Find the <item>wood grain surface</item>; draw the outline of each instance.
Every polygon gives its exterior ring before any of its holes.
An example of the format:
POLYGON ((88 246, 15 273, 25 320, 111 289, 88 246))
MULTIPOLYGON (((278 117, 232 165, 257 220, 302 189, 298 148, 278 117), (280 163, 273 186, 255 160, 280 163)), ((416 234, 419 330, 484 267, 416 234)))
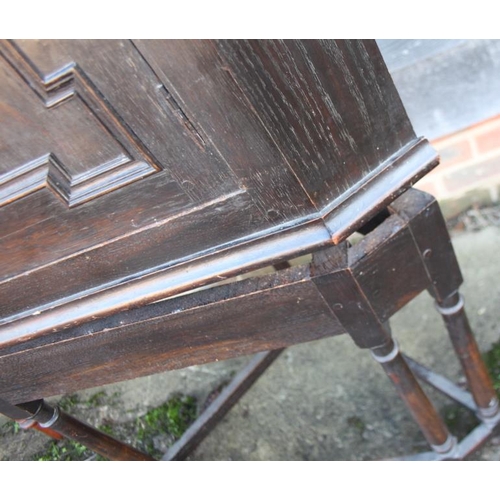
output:
POLYGON ((425 260, 412 232, 413 224, 425 219, 434 206, 434 199, 429 195, 411 190, 390 206, 388 214, 355 245, 349 247, 346 243, 316 251, 310 265, 294 266, 265 275, 232 282, 88 321, 68 328, 20 336, 15 331, 11 338, 4 337, 0 359, 0 399, 16 402, 54 395, 159 372, 293 345, 347 332, 360 347, 376 349, 391 340, 385 321, 424 289, 444 286, 444 282, 454 283, 453 275, 431 275, 425 268, 425 260))
POLYGON ((141 306, 344 240, 437 163, 436 155, 427 142, 416 137, 374 41, 292 40, 15 40, 0 43, 1 108, 0 189, 0 345, 11 345, 141 306))

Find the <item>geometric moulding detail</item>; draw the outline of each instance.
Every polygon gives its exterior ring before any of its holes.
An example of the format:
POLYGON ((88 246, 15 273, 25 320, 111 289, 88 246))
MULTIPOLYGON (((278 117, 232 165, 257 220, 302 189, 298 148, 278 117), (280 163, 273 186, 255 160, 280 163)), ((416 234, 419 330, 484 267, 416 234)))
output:
POLYGON ((0 171, 0 207, 42 188, 47 188, 71 208, 161 170, 154 157, 111 106, 77 64, 71 63, 46 78, 42 77, 12 41, 0 41, 0 61, 14 77, 9 80, 11 92, 6 91, 8 97, 13 96, 12 87, 17 91, 17 100, 13 103, 6 102, 17 113, 10 122, 1 124, 2 128, 9 127, 11 135, 17 133, 21 136, 26 133, 26 141, 42 143, 44 151, 39 152, 27 161, 4 166, 0 171), (91 136, 98 138, 101 144, 109 145, 109 153, 102 158, 95 155, 91 166, 71 166, 71 131, 64 128, 66 123, 58 123, 55 115, 67 102, 79 100, 74 111, 85 117, 79 122, 75 117, 75 123, 85 123, 74 131, 75 137, 82 129, 91 136), (37 132, 37 136, 29 137, 32 127, 22 128, 26 117, 32 120, 32 115, 46 121, 40 125, 44 133, 37 132), (39 97, 33 105, 33 91, 39 97), (26 92, 31 93, 28 99, 22 99, 26 92), (31 109, 36 105, 45 109, 31 109), (59 155, 58 148, 65 151, 59 155))

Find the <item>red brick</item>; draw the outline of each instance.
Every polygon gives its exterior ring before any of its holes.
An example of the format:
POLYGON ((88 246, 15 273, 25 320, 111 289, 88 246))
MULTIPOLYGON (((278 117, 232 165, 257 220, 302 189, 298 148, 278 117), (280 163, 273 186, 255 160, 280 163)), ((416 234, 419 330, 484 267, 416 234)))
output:
POLYGON ((500 149, 500 124, 496 127, 476 135, 475 139, 477 146, 478 151, 480 154, 484 154, 496 149, 500 149))
POLYGON ((463 138, 454 143, 448 144, 443 147, 438 144, 435 146, 441 158, 440 166, 437 167, 440 172, 450 167, 471 159, 473 154, 471 146, 468 140, 463 138))
POLYGON ((446 189, 450 192, 463 192, 467 191, 469 187, 478 187, 478 184, 483 187, 488 187, 496 182, 491 183, 495 177, 500 184, 500 156, 463 168, 450 172, 443 176, 443 183, 446 189))
POLYGON ((429 175, 427 177, 420 181, 415 185, 415 188, 426 192, 432 195, 437 198, 438 196, 438 191, 436 183, 431 180, 433 179, 428 179, 429 175))

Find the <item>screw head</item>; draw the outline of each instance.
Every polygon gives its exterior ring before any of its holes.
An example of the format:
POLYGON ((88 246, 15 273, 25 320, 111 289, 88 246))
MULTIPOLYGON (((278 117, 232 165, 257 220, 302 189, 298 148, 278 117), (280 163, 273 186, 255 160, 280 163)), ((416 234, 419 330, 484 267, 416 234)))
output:
POLYGON ((429 259, 432 255, 432 250, 430 249, 426 249, 423 253, 424 260, 425 259, 429 259))

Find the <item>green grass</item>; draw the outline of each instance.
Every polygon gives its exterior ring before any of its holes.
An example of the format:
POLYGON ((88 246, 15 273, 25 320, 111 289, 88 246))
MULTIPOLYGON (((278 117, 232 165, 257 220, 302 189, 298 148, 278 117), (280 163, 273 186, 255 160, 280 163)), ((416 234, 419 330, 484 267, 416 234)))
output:
POLYGON ((182 436, 192 422, 196 419, 197 413, 197 404, 196 399, 190 396, 177 395, 173 397, 165 403, 158 407, 152 409, 143 416, 138 418, 136 421, 138 445, 148 453, 155 457, 159 458, 162 454, 154 447, 154 438, 159 435, 163 435, 170 436, 174 441, 182 436))
POLYGON ((349 416, 347 420, 348 425, 354 429, 361 435, 363 434, 366 429, 366 425, 362 419, 360 417, 356 416, 349 416))
MULTIPOLYGON (((443 409, 443 417, 446 424, 452 433, 461 436, 465 436, 475 428, 477 424, 477 420, 471 411, 460 405, 456 404, 450 404, 443 409)), ((490 350, 483 354, 483 359, 493 382, 494 388, 500 398, 500 342, 493 344, 490 350)))
POLYGON ((10 434, 8 433, 17 434, 21 429, 19 423, 15 421, 9 421, 2 425, 2 427, 0 435, 10 434))
POLYGON ((77 394, 70 394, 72 395, 68 395, 64 396, 59 400, 58 405, 63 411, 67 412, 71 412, 72 409, 76 406, 80 404, 81 404, 81 400, 77 394))
POLYGON ((500 342, 496 342, 498 343, 493 344, 492 348, 483 355, 483 358, 487 367, 493 382, 494 388, 500 398, 500 342))
MULTIPOLYGON (((106 421, 97 426, 99 430, 118 439, 129 443, 156 458, 160 458, 165 450, 158 450, 154 442, 158 436, 162 436, 166 441, 172 443, 179 438, 196 418, 197 414, 197 402, 194 397, 183 395, 175 395, 163 404, 150 410, 144 415, 130 422, 120 424, 106 421)), ((104 459, 79 443, 69 440, 49 441, 45 449, 32 458, 37 461, 80 461, 88 459, 102 460, 104 459)), ((104 392, 98 392, 86 400, 82 400, 76 395, 64 396, 59 404, 65 411, 98 407, 102 404, 108 404, 109 396, 104 392)), ((9 423, 9 432, 16 432, 20 429, 16 422, 9 423)))
POLYGON ((45 450, 34 457, 33 460, 40 461, 81 461, 91 457, 94 453, 81 444, 70 440, 64 440, 62 441, 51 441, 45 450))
MULTIPOLYGON (((165 403, 150 410, 144 415, 124 424, 116 424, 112 422, 104 422, 97 427, 104 432, 117 438, 131 442, 136 447, 156 458, 160 458, 164 450, 157 450, 155 440, 158 436, 162 436, 172 443, 184 433, 197 416, 197 402, 194 397, 183 395, 175 395, 165 403)), ((68 440, 62 441, 50 441, 44 451, 34 456, 32 460, 45 461, 60 461, 85 460, 89 458, 104 460, 81 444, 68 440)), ((453 404, 445 407, 443 411, 443 417, 450 431, 458 436, 467 434, 476 426, 477 422, 472 412, 459 405, 453 404)), ((108 395, 102 391, 94 394, 84 401, 76 394, 62 397, 59 403, 62 409, 70 413, 76 409, 90 409, 105 405, 116 404, 118 394, 108 395)), ((500 341, 492 345, 491 349, 482 355, 492 379, 495 389, 500 398, 500 341)), ((358 416, 350 416, 347 421, 350 426, 361 434, 365 429, 365 424, 358 416)), ((2 426, 2 433, 18 433, 20 430, 18 422, 8 422, 2 426)))
POLYGON ((473 412, 462 406, 457 403, 453 403, 444 407, 443 412, 443 419, 446 425, 452 434, 460 438, 460 439, 464 437, 468 434, 477 426, 478 422, 473 412))

